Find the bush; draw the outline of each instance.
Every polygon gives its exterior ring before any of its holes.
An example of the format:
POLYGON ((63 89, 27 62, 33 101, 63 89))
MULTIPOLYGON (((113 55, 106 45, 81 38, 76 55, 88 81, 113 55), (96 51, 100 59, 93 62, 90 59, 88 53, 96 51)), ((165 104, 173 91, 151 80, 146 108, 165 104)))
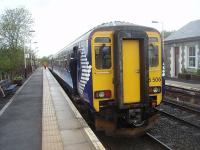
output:
POLYGON ((17 80, 15 81, 19 80, 23 80, 23 77, 21 76, 17 76, 13 78, 15 79, 13 80, 17 80))
POLYGON ((191 74, 185 73, 179 73, 178 76, 178 78, 188 80, 192 79, 191 78, 191 74))
POLYGON ((188 73, 186 69, 184 67, 182 70, 182 73, 186 73, 184 74, 188 73))
POLYGON ((200 69, 197 69, 197 70, 196 74, 199 75, 200 75, 200 69))
POLYGON ((23 82, 23 77, 21 76, 17 76, 13 79, 13 83, 19 85, 17 86, 21 86, 23 82))

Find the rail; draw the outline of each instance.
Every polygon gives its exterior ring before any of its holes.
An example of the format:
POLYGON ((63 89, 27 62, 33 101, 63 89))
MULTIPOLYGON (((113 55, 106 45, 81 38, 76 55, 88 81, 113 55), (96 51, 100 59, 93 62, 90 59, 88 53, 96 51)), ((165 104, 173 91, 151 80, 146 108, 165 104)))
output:
POLYGON ((180 122, 184 124, 186 124, 190 126, 192 126, 198 129, 200 129, 200 125, 194 124, 190 122, 175 116, 176 115, 173 115, 165 111, 159 109, 155 109, 159 111, 158 112, 162 115, 163 114, 164 115, 172 118, 179 121, 180 122))
POLYGON ((148 132, 146 132, 147 137, 148 136, 158 143, 163 146, 163 148, 167 149, 168 150, 173 150, 171 148, 161 141, 148 132))

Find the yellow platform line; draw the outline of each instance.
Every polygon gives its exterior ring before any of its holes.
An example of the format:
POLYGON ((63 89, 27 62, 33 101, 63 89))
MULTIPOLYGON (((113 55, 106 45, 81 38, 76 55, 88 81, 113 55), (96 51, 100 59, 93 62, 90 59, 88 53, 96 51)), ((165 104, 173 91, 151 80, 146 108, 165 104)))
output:
POLYGON ((49 86, 48 80, 46 76, 46 70, 43 70, 43 103, 42 120, 42 150, 63 150, 64 148, 62 141, 61 135, 60 134, 59 129, 55 112, 54 108, 50 91, 49 86))

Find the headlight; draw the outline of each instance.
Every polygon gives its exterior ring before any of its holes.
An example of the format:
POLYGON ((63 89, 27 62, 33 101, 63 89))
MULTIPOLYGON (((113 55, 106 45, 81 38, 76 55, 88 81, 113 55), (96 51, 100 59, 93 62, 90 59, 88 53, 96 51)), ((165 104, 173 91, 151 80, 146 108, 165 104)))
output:
POLYGON ((155 86, 153 87, 149 87, 149 94, 154 94, 161 93, 161 87, 159 86, 155 86))

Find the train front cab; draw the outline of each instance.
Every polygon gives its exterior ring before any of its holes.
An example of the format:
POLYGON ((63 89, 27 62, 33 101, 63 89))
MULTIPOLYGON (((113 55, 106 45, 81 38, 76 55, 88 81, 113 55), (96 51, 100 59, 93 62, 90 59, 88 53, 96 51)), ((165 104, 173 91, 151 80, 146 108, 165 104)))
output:
MULTIPOLYGON (((101 110, 106 110, 108 106, 108 108, 115 108, 111 111, 115 111, 110 115, 116 117, 116 113, 120 117, 125 118, 123 121, 134 125, 135 127, 143 125, 148 123, 152 116, 152 108, 160 104, 162 97, 162 93, 161 89, 162 81, 161 74, 162 70, 161 63, 161 52, 160 37, 159 33, 155 32, 120 31, 119 32, 107 31, 100 31, 94 33, 92 37, 92 62, 93 102, 93 106, 96 112, 101 112, 101 110)), ((105 113, 104 111, 104 115, 109 115, 111 113, 105 113)), ((99 121, 97 124, 101 124, 99 121)), ((108 116, 104 118, 109 118, 108 116)))

